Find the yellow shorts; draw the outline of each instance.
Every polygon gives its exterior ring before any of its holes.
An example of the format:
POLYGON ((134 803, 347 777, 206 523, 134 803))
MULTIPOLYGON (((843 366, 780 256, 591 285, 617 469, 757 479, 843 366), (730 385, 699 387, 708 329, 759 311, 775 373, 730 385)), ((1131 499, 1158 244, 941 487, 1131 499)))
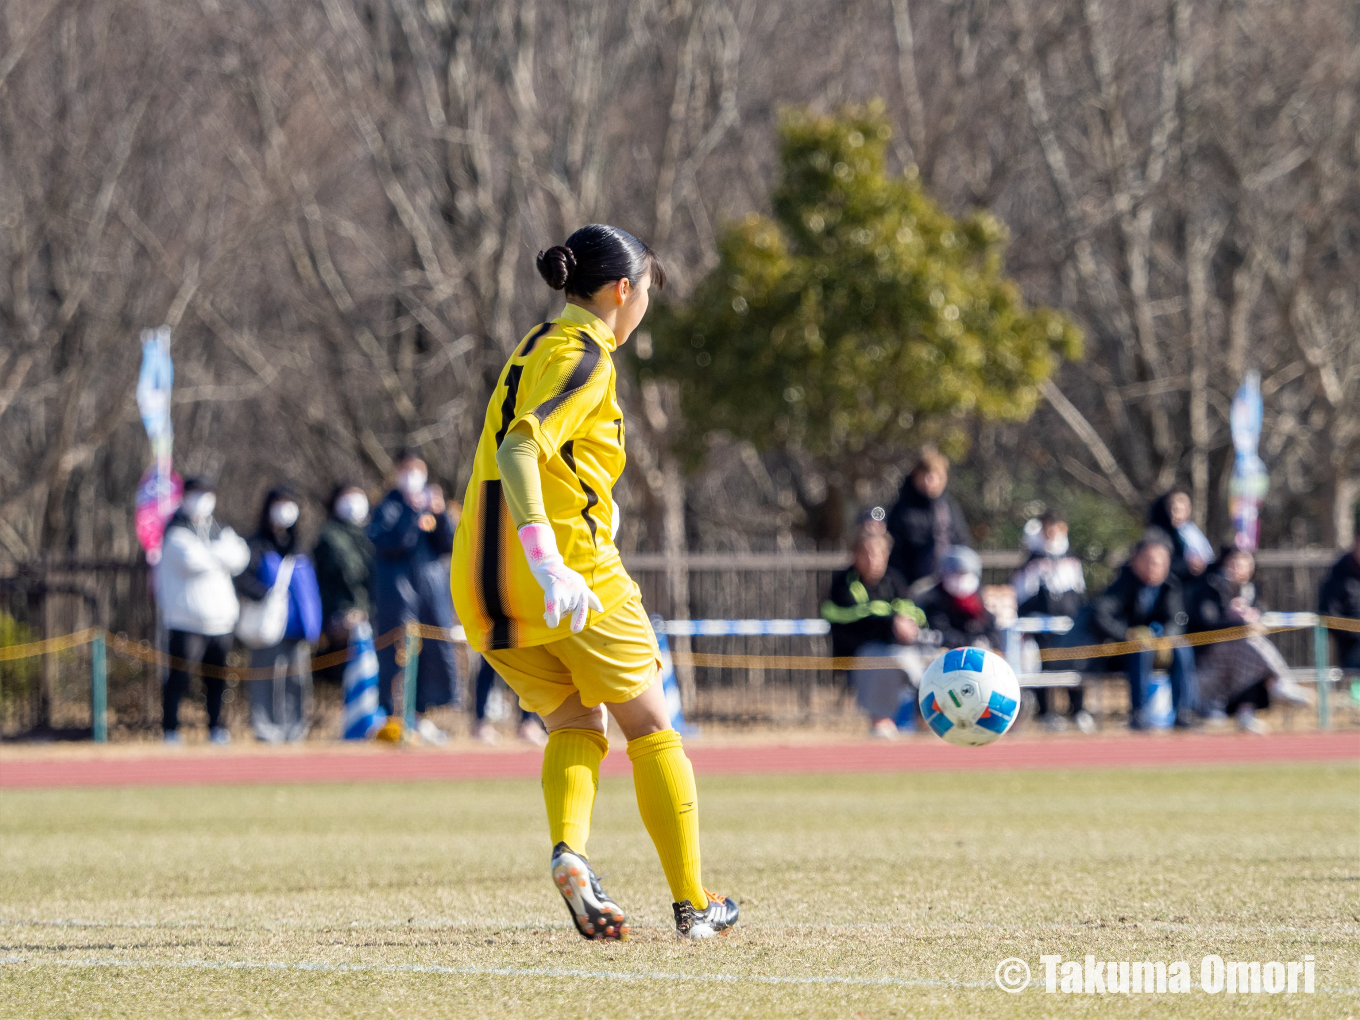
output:
POLYGON ((657 641, 635 585, 633 595, 580 633, 572 635, 564 622, 565 637, 538 646, 484 651, 480 653, 517 694, 522 708, 545 716, 558 708, 575 691, 585 707, 629 701, 647 689, 657 678, 661 665, 657 641))

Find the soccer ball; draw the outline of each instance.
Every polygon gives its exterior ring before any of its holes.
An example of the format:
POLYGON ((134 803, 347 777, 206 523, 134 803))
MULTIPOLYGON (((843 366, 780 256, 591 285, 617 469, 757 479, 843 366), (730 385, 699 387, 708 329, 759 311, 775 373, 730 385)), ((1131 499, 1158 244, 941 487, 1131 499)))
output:
POLYGON ((934 733, 949 743, 961 746, 980 746, 992 743, 1007 732, 1017 716, 1020 700, 1019 683, 1011 667, 1001 655, 979 648, 970 647, 953 649, 937 657, 927 669, 920 684, 918 698, 923 718, 934 733))

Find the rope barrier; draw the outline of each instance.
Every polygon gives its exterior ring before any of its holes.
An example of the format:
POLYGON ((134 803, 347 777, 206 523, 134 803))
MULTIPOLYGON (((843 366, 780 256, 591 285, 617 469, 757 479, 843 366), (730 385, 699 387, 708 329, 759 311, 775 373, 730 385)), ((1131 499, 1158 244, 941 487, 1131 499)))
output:
POLYGON ((35 642, 0 647, 0 661, 8 661, 37 656, 62 651, 92 642, 101 628, 88 628, 84 630, 35 642))
MULTIPOLYGON (((1235 641, 1262 632, 1271 634, 1309 629, 1310 623, 1275 627, 1241 626, 1193 634, 1040 650, 1042 662, 1116 657, 1129 654, 1235 641)), ((676 664, 707 668, 778 669, 800 671, 898 668, 898 659, 891 657, 857 657, 671 652, 676 664)), ((104 634, 109 649, 145 663, 219 679, 242 681, 273 678, 278 675, 272 667, 217 667, 175 657, 147 645, 113 634, 104 634)), ((87 629, 34 642, 0 647, 0 662, 36 657, 90 644, 103 632, 100 627, 87 629)), ((390 630, 374 640, 375 651, 397 644, 409 635, 416 639, 415 652, 424 640, 459 643, 466 639, 462 627, 445 628, 413 622, 390 630)), ((284 675, 297 675, 305 671, 324 669, 350 660, 351 650, 346 648, 314 658, 301 668, 291 665, 284 675)), ((1360 634, 1360 620, 1325 616, 1316 618, 1318 627, 1360 634)), ((404 665, 405 649, 398 648, 398 664, 404 665)))

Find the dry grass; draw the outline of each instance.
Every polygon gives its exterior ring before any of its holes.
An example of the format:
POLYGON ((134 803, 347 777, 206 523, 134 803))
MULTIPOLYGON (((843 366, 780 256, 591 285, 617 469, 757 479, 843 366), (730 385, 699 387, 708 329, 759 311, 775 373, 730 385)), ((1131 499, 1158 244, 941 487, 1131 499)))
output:
POLYGON ((586 945, 574 934, 546 876, 547 844, 536 782, 3 793, 0 812, 0 1017, 184 1016, 361 1017, 808 1016, 1346 1016, 1360 1011, 1360 770, 1354 766, 1270 766, 1220 769, 701 779, 708 883, 739 895, 745 919, 730 939, 683 945, 670 937, 668 897, 626 781, 603 782, 590 851, 610 890, 633 915, 635 938, 624 945, 586 945), (1120 998, 1001 993, 990 978, 999 959, 1018 955, 1036 969, 1042 952, 1113 959, 1192 960, 1214 951, 1231 960, 1288 960, 1317 955, 1319 993, 1312 996, 1173 996, 1120 998))

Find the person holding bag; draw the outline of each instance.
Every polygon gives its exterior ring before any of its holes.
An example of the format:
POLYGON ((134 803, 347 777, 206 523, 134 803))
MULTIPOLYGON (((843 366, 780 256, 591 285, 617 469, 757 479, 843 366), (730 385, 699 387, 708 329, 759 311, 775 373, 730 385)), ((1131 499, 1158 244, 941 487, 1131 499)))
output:
POLYGON ((312 561, 299 550, 297 527, 300 511, 296 495, 287 487, 276 487, 267 494, 261 509, 259 528, 250 541, 251 563, 237 579, 236 588, 244 603, 236 635, 253 648, 250 666, 255 669, 273 669, 273 677, 254 679, 249 682, 252 725, 257 738, 271 743, 302 739, 308 731, 311 702, 311 647, 320 637, 322 618, 320 596, 312 561), (285 616, 283 593, 287 593, 285 616))

